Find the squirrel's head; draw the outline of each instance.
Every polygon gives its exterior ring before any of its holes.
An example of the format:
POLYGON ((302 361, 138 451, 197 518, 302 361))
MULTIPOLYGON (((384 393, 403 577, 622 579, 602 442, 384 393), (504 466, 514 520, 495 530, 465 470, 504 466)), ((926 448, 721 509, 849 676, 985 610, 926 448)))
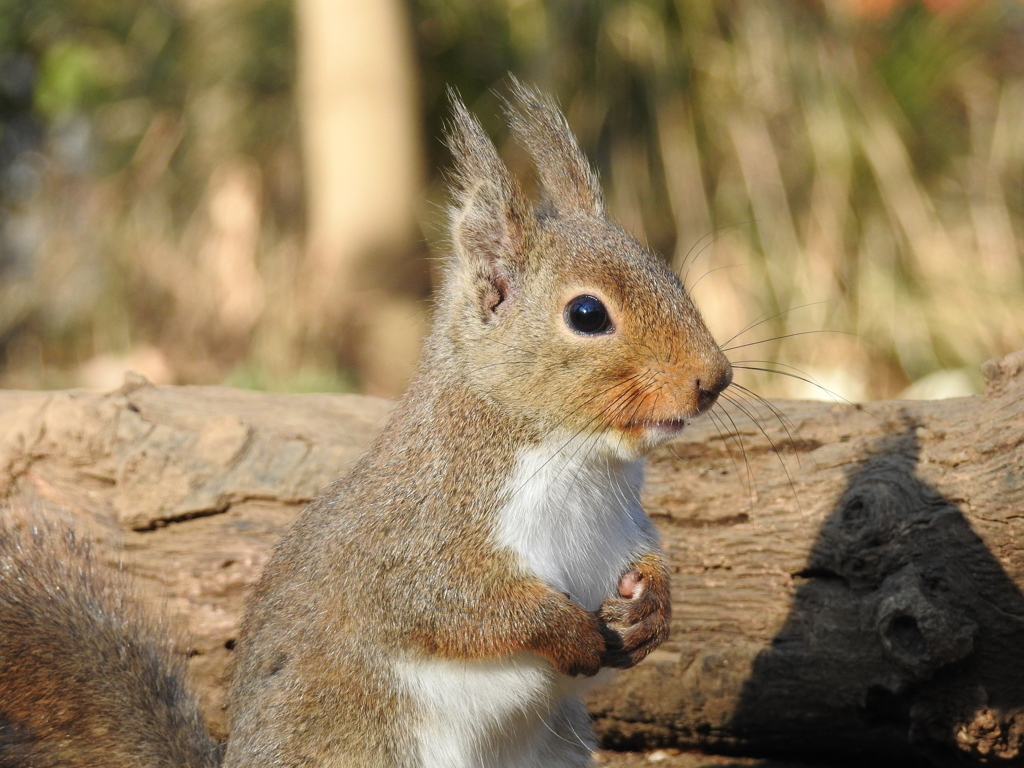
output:
POLYGON ((600 436, 620 455, 635 456, 679 433, 686 421, 710 408, 732 379, 731 366, 711 336, 677 276, 660 259, 606 218, 601 188, 559 109, 539 93, 515 82, 516 105, 509 107, 511 129, 533 158, 543 196, 535 208, 526 199, 477 121, 453 95, 454 117, 448 140, 456 162, 456 191, 451 213, 452 252, 446 272, 435 332, 436 349, 451 357, 451 371, 476 393, 531 423, 540 434, 600 436))

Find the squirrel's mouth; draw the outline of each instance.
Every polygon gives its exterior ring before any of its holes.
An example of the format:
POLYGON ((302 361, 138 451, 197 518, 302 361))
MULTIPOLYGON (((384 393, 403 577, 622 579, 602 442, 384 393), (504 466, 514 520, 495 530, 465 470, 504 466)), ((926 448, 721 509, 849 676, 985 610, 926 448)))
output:
POLYGON ((683 430, 687 423, 686 419, 678 418, 676 419, 650 420, 645 419, 632 421, 627 424, 627 431, 635 433, 645 433, 648 438, 660 441, 669 439, 676 436, 683 430))

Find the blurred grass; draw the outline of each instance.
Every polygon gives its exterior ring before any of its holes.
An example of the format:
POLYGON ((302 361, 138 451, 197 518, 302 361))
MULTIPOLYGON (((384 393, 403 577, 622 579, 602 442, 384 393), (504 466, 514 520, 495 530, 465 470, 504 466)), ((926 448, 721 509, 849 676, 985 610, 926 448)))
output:
MULTIPOLYGON (((1024 346, 1024 5, 1016 0, 946 3, 785 0, 624 0, 594 3, 535 0, 416 0, 407 6, 419 63, 425 141, 433 177, 425 198, 442 204, 444 87, 455 85, 495 136, 504 136, 497 94, 508 71, 557 94, 585 149, 600 169, 613 215, 685 273, 713 330, 721 341, 759 322, 732 342, 734 361, 780 361, 851 400, 890 397, 930 375, 939 395, 980 389, 979 363, 1024 346)), ((291 289, 302 253, 304 206, 298 144, 291 7, 285 0, 115 3, 111 0, 8 0, 0 9, 0 201, 4 214, 0 260, 0 385, 34 387, 80 384, 86 362, 143 348, 157 349, 173 382, 218 381, 267 388, 344 387, 359 377, 313 351, 289 317, 303 299, 291 289), (211 251, 250 254, 225 278, 196 255, 211 251), (249 234, 220 231, 217 210, 251 222, 249 234), (225 279, 239 298, 230 318, 223 312, 225 279), (16 74, 27 65, 30 97, 16 74)), ((796 379, 747 371, 752 388, 765 394, 810 395, 815 391, 796 379)), ((425 205, 424 230, 442 243, 440 212, 425 205)), ((508 146, 508 162, 527 173, 522 153, 508 146)))

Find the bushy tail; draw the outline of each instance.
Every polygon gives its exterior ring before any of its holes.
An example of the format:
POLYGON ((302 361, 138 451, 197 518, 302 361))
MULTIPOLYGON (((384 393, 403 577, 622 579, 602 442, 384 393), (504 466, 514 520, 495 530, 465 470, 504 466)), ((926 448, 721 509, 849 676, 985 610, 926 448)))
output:
POLYGON ((219 749, 206 733, 196 704, 185 687, 183 662, 172 652, 170 639, 153 626, 130 597, 124 575, 97 562, 88 544, 70 532, 43 525, 20 527, 5 521, 6 511, 0 509, 0 768, 173 768, 214 768, 220 764, 219 749))

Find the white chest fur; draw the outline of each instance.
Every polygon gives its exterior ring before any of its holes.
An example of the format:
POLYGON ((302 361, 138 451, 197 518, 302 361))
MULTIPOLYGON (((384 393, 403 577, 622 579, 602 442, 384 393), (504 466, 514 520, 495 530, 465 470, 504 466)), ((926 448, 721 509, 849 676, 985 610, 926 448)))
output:
POLYGON ((585 715, 578 729, 559 734, 555 721, 564 718, 567 697, 574 697, 592 682, 587 679, 575 680, 558 675, 546 661, 533 654, 524 652, 510 657, 488 661, 417 660, 398 663, 395 668, 400 684, 418 706, 414 737, 416 741, 420 768, 571 768, 590 764, 588 757, 592 747, 585 715))
POLYGON ((596 610, 604 600, 616 593, 620 577, 634 559, 654 546, 657 538, 650 521, 642 509, 639 496, 643 475, 643 460, 628 461, 610 454, 602 438, 578 439, 574 441, 553 441, 522 452, 506 486, 507 502, 498 514, 495 540, 518 554, 526 567, 553 588, 566 593, 586 610, 596 610))
MULTIPOLYGON (((497 542, 519 554, 523 567, 588 610, 596 610, 605 599, 617 593, 619 578, 637 556, 654 548, 657 536, 638 499, 643 472, 642 463, 611 456, 602 441, 581 439, 574 442, 556 441, 521 453, 507 482, 504 505, 499 511, 494 532, 497 542)), ((589 765, 590 738, 586 715, 577 695, 607 674, 603 672, 596 678, 567 678, 557 673, 548 662, 529 652, 482 663, 423 659, 398 663, 394 669, 401 684, 418 706, 418 722, 415 733, 421 765, 425 768, 564 768, 589 765), (574 727, 568 714, 578 707, 580 723, 574 727)))

